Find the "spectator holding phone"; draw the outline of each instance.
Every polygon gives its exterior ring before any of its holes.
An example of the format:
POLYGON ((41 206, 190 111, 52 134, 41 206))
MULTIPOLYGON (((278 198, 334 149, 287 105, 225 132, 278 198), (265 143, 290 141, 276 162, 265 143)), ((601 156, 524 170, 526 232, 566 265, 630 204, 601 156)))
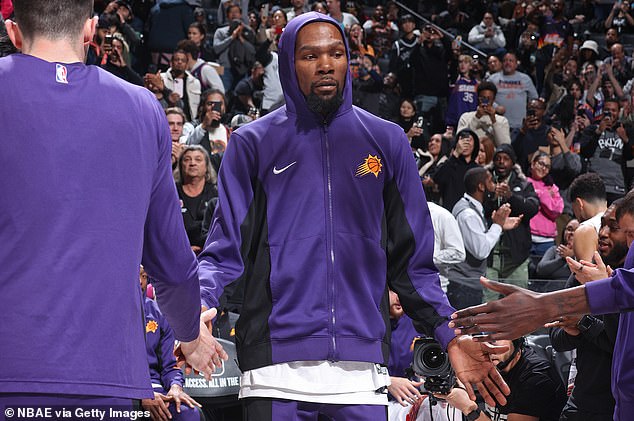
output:
POLYGON ((106 63, 101 66, 103 69, 128 82, 136 85, 143 86, 145 81, 128 65, 129 49, 127 44, 122 35, 118 33, 116 33, 106 39, 110 42, 107 43, 108 49, 106 50, 107 58, 106 63))
POLYGON ((496 99, 497 91, 497 87, 492 82, 483 81, 478 86, 476 91, 477 93, 478 105, 475 111, 463 113, 458 122, 457 132, 467 128, 473 131, 479 136, 487 136, 498 146, 502 144, 510 144, 511 142, 508 120, 504 116, 497 114, 494 104, 496 99))
POLYGON ((608 205, 625 194, 626 190, 623 169, 624 162, 632 158, 632 151, 628 144, 630 138, 633 134, 628 132, 618 120, 620 105, 618 101, 609 100, 604 103, 604 113, 599 123, 591 125, 585 129, 581 135, 581 155, 588 160, 588 170, 600 174, 605 184, 607 195, 608 205))
MULTIPOLYGON (((538 99, 533 99, 528 104, 526 108, 526 116, 522 121, 522 126, 512 144, 516 154, 518 162, 522 168, 523 172, 528 173, 529 167, 529 158, 540 146, 545 148, 549 145, 547 137, 550 127, 544 122, 544 117, 546 110, 546 106, 544 102, 538 99)), ((554 125, 561 130, 560 122, 554 125)))
POLYGON ((202 100, 198 109, 198 113, 197 120, 193 122, 196 128, 188 135, 186 142, 189 145, 195 145, 199 144, 211 155, 224 153, 230 134, 230 130, 226 125, 222 124, 226 110, 225 97, 220 90, 215 89, 211 89, 204 92, 202 96, 202 100))

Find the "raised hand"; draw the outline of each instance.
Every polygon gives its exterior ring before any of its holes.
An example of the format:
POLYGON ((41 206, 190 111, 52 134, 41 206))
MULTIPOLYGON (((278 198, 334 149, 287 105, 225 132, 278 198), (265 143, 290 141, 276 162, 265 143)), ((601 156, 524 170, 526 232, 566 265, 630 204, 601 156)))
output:
POLYGON ((475 342, 471 336, 464 335, 456 338, 449 343, 447 350, 451 363, 457 377, 465 386, 470 398, 475 401, 476 397, 473 388, 474 384, 482 396, 489 405, 494 406, 498 403, 502 405, 506 404, 506 395, 510 394, 510 389, 490 359, 490 354, 500 354, 508 351, 508 346, 498 346, 483 342, 475 342))
POLYGON ((207 326, 211 326, 211 321, 215 316, 217 312, 215 308, 201 312, 200 325, 200 332, 198 338, 190 342, 181 342, 175 351, 178 367, 186 366, 185 370, 188 374, 192 369, 203 374, 208 381, 215 370, 222 365, 222 360, 228 360, 228 356, 222 347, 212 335, 207 326))

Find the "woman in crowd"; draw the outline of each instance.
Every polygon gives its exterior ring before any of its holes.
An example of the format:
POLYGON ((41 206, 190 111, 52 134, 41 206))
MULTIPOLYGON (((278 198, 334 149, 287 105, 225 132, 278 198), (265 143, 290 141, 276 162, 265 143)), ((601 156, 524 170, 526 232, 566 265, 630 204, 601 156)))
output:
POLYGON ((531 161, 530 174, 528 181, 532 184, 540 202, 539 212, 530 220, 530 225, 532 240, 531 254, 534 256, 543 256, 546 250, 555 245, 556 229, 556 219, 562 213, 564 204, 558 188, 553 182, 549 174, 551 166, 551 160, 549 154, 542 151, 538 151, 534 155, 531 161))
MULTIPOLYGON (((566 257, 574 257, 573 249, 574 233, 579 225, 579 220, 572 218, 566 225, 561 237, 561 243, 550 247, 545 253, 536 268, 535 277, 540 280, 554 280, 563 281, 567 280, 571 273, 566 261, 566 257)), ((547 283, 535 284, 534 289, 544 292, 563 288, 564 282, 552 283, 547 283)))
POLYGON ((199 54, 197 58, 201 58, 206 61, 213 61, 215 58, 212 47, 210 42, 207 41, 206 33, 206 29, 204 25, 199 22, 195 22, 189 25, 187 35, 189 40, 193 41, 199 49, 199 54))
POLYGON ((327 8, 325 4, 325 2, 318 1, 314 3, 313 3, 311 7, 311 11, 313 11, 324 14, 328 14, 327 8))
POLYGON ((400 113, 399 119, 397 123, 402 127, 405 132, 410 143, 414 149, 419 148, 423 146, 423 140, 421 137, 423 134, 423 128, 418 125, 419 121, 417 118, 417 112, 415 104, 412 100, 408 98, 402 99, 399 107, 400 113))
POLYGON ((274 8, 274 9, 271 15, 265 15, 266 9, 262 6, 259 27, 256 33, 256 41, 258 45, 270 42, 269 47, 269 51, 277 51, 277 45, 280 37, 287 22, 286 12, 279 8, 274 8))
POLYGON ((476 163, 481 166, 486 166, 492 162, 495 149, 495 146, 493 142, 487 135, 480 137, 479 153, 476 159, 476 163))
POLYGON ((451 141, 440 134, 434 134, 429 140, 425 150, 419 148, 414 152, 419 170, 419 174, 422 180, 427 200, 439 203, 440 199, 440 193, 438 187, 431 178, 439 166, 443 164, 448 158, 451 151, 451 141))
POLYGON ((365 36, 365 32, 360 24, 355 23, 350 27, 350 31, 348 37, 349 46, 351 55, 355 53, 360 57, 367 55, 375 56, 374 51, 372 46, 367 43, 365 36))

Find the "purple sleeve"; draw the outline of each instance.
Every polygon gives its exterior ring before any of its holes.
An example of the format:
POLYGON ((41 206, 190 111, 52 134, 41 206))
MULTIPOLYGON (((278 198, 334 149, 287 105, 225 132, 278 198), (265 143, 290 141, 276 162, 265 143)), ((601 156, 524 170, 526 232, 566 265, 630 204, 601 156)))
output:
POLYGON ((613 277, 602 280, 590 282, 585 284, 586 294, 592 314, 601 314, 616 313, 633 309, 634 307, 634 276, 633 269, 617 269, 613 277))
POLYGON ((386 202, 386 215, 388 230, 388 279, 393 290, 398 293, 400 301, 418 331, 429 335, 433 332, 436 338, 445 348, 455 335, 448 325, 449 316, 454 312, 441 288, 438 271, 433 262, 434 232, 429 211, 415 163, 405 135, 402 130, 393 142, 393 180, 389 181, 384 195, 386 202))
POLYGON ((224 156, 218 179, 218 202, 204 249, 199 256, 199 275, 201 282, 201 292, 202 304, 209 308, 218 307, 220 297, 225 286, 239 278, 244 273, 244 263, 241 251, 244 239, 242 235, 248 235, 244 230, 243 224, 253 201, 254 194, 252 185, 252 181, 255 177, 255 155, 253 150, 247 146, 247 142, 236 133, 232 133, 227 149, 224 156))
POLYGON ((182 372, 179 368, 176 367, 176 359, 173 353, 175 341, 172 329, 171 328, 163 315, 159 313, 160 317, 160 326, 161 332, 159 348, 161 353, 160 360, 162 364, 162 369, 160 374, 161 378, 161 384, 168 390, 173 384, 177 384, 183 386, 184 382, 182 372))
POLYGON ((142 262, 149 276, 153 278, 158 302, 177 339, 183 341, 191 341, 197 338, 199 333, 200 303, 200 291, 197 273, 197 262, 188 242, 182 219, 179 202, 171 169, 171 137, 164 113, 158 102, 154 101, 154 118, 159 129, 157 163, 145 226, 143 255, 142 262))

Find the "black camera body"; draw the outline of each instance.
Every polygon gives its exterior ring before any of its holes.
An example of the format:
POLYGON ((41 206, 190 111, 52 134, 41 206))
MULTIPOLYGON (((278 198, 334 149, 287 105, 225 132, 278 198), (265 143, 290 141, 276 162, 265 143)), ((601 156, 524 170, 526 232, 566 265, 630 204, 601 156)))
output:
POLYGON ((425 379, 423 385, 426 391, 433 393, 448 394, 456 383, 455 374, 449 360, 447 353, 443 351, 442 347, 435 339, 427 337, 420 337, 414 340, 414 347, 412 367, 415 374, 425 379))

